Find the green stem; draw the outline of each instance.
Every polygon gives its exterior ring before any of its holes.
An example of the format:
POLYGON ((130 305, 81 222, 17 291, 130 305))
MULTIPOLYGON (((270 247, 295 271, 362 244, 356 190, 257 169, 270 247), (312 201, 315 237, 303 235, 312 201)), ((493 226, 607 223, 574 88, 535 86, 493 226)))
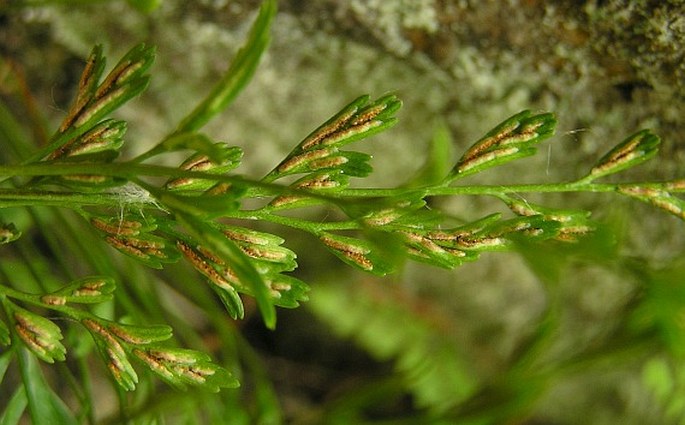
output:
POLYGON ((615 192, 621 188, 638 185, 645 188, 664 189, 668 183, 623 183, 619 184, 605 183, 579 184, 575 182, 568 182, 564 183, 540 184, 485 185, 461 186, 442 186, 428 187, 408 190, 403 188, 397 189, 393 188, 383 189, 347 189, 338 193, 342 197, 394 197, 404 195, 413 192, 421 192, 428 196, 484 195, 498 195, 510 193, 548 193, 553 192, 557 193, 568 192, 615 192))
POLYGON ((252 210, 248 211, 237 211, 231 214, 231 218, 260 221, 268 221, 273 223, 308 232, 316 235, 324 231, 347 230, 357 230, 363 227, 358 221, 354 220, 331 222, 316 222, 294 217, 288 217, 275 214, 268 211, 258 210, 252 210))
POLYGON ((241 185, 251 188, 250 196, 267 196, 277 194, 304 194, 313 197, 331 200, 341 197, 387 197, 404 196, 410 193, 423 193, 427 196, 480 195, 495 195, 505 193, 515 193, 584 192, 613 192, 623 188, 638 186, 645 189, 666 190, 673 192, 685 192, 685 185, 674 186, 672 182, 587 183, 582 180, 570 182, 539 184, 446 186, 430 186, 416 189, 390 188, 346 189, 336 193, 336 197, 324 196, 309 191, 294 189, 286 186, 230 175, 219 175, 202 172, 183 170, 171 167, 124 162, 120 163, 98 164, 48 163, 12 166, 0 166, 0 176, 35 176, 89 174, 130 179, 135 176, 148 176, 204 179, 241 185))
POLYGON ((153 147, 132 159, 128 162, 135 164, 139 164, 153 157, 167 152, 163 147, 162 143, 153 146, 153 147))
MULTIPOLYGON (((471 195, 501 196, 506 194, 537 193, 592 192, 590 193, 617 192, 624 188, 638 187, 645 190, 676 192, 685 192, 685 185, 679 182, 617 183, 593 183, 583 179, 571 182, 540 184, 452 186, 439 185, 414 189, 398 188, 375 188, 345 189, 330 195, 229 175, 216 175, 203 172, 180 170, 179 168, 125 162, 105 164, 44 163, 21 166, 0 166, 0 176, 31 176, 92 174, 123 178, 134 181, 142 176, 207 179, 212 181, 229 183, 249 188, 244 197, 265 197, 279 195, 295 195, 311 197, 341 207, 343 202, 347 205, 356 202, 364 202, 369 198, 388 198, 412 196, 425 197, 471 195)), ((65 193, 42 191, 13 191, 7 189, 0 191, 0 208, 33 205, 45 205, 71 207, 78 205, 111 205, 120 201, 116 194, 103 194, 65 193)), ((260 215, 254 210, 247 218, 256 217, 298 228, 314 233, 325 229, 323 224, 316 224, 273 215, 260 215)), ((332 229, 346 229, 359 227, 336 223, 332 229)))
POLYGON ((124 178, 129 180, 139 176, 204 179, 219 182, 231 183, 251 187, 253 196, 263 196, 286 193, 296 193, 298 192, 285 186, 274 184, 269 184, 232 175, 220 175, 203 172, 181 170, 180 168, 145 164, 137 164, 129 162, 105 163, 55 163, 46 162, 37 164, 23 165, 0 165, 0 176, 15 177, 77 175, 92 175, 124 178))
POLYGON ((118 195, 106 193, 92 193, 92 194, 68 192, 43 191, 39 190, 18 190, 0 189, 0 208, 7 207, 44 206, 55 206, 73 208, 80 206, 113 205, 117 204, 119 198, 118 195))
POLYGON ((44 303, 39 295, 31 294, 26 293, 1 284, 0 285, 0 297, 6 297, 21 301, 25 303, 57 311, 72 319, 79 321, 86 318, 93 318, 92 314, 86 311, 65 305, 53 305, 44 303))

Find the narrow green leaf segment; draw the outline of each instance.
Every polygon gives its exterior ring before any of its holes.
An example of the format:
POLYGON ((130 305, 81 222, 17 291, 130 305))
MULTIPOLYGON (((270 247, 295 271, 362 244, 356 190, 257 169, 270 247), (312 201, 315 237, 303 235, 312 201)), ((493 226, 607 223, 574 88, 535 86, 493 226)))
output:
POLYGON ((557 121, 553 114, 547 113, 533 115, 530 111, 526 110, 515 115, 506 120, 489 132, 481 139, 469 148, 455 166, 446 180, 450 181, 471 174, 477 173, 498 165, 517 159, 535 154, 536 150, 534 146, 553 135, 557 121))
POLYGON ((228 70, 206 98, 185 118, 181 122, 173 135, 181 134, 187 132, 195 132, 215 116, 226 108, 250 81, 256 69, 260 59, 270 41, 269 29, 276 13, 277 5, 276 0, 267 0, 263 2, 246 43, 238 52, 228 70))
MULTIPOLYGON (((274 306, 265 281, 247 255, 232 241, 216 228, 205 224, 187 215, 179 215, 178 219, 192 234, 196 238, 205 242, 210 250, 218 255, 217 262, 229 264, 235 274, 235 278, 252 291, 260 309, 266 326, 273 329, 276 324, 276 316, 274 306)), ((242 309, 240 315, 242 316, 242 309)))
MULTIPOLYGON (((308 136, 276 167, 262 180, 270 182, 291 174, 308 174, 314 172, 338 171, 342 174, 358 177, 363 177, 371 173, 371 168, 367 164, 371 157, 360 153, 340 151, 340 147, 362 139, 389 128, 398 121, 393 115, 401 106, 401 102, 393 95, 386 96, 372 102, 369 101, 370 97, 366 95, 356 99, 308 136)), ((327 181, 334 181, 327 175, 327 181)))

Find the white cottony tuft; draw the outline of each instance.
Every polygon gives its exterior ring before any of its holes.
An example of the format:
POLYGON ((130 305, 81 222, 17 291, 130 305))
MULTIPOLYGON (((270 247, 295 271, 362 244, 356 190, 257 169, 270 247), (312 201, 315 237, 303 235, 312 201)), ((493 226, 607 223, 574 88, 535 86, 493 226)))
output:
POLYGON ((136 184, 129 182, 124 185, 108 189, 107 192, 115 196, 117 199, 121 208, 121 216, 127 208, 135 207, 141 209, 145 207, 155 207, 161 211, 169 213, 157 200, 150 192, 136 184))

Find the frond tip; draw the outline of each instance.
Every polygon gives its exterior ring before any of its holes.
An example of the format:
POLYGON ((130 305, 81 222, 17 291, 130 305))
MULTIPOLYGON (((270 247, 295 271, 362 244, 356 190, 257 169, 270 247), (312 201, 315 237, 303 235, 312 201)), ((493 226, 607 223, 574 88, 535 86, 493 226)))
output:
POLYGON ((487 169, 516 159, 533 155, 537 151, 534 146, 553 135, 557 122, 555 116, 551 113, 532 114, 530 110, 524 110, 501 123, 469 148, 454 167, 447 179, 451 181, 459 177, 480 172, 487 169))

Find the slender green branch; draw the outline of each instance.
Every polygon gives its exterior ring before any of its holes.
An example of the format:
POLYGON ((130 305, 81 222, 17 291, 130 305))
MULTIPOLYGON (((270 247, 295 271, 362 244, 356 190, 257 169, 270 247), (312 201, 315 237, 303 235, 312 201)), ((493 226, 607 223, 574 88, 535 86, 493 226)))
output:
MULTIPOLYGON (((576 192, 588 192, 595 193, 618 192, 622 188, 639 187, 648 190, 667 190, 671 192, 685 192, 685 188, 680 186, 674 187, 673 182, 646 182, 606 183, 590 183, 567 182, 563 183, 529 184, 491 185, 447 186, 437 186, 414 189, 413 193, 422 192, 427 196, 488 195, 495 195, 517 193, 553 193, 576 192)), ((361 189, 347 189, 337 193, 342 197, 362 197, 366 198, 377 197, 393 197, 405 195, 413 192, 403 188, 373 189, 359 188, 361 189)))
POLYGON ((65 305, 53 305, 44 303, 41 299, 41 295, 30 294, 26 293, 4 285, 5 284, 0 284, 0 297, 6 296, 6 297, 21 301, 25 303, 40 307, 47 308, 64 314, 68 317, 75 320, 81 320, 81 319, 93 317, 93 315, 89 312, 65 305))
POLYGON ((131 159, 130 162, 138 164, 158 155, 162 154, 166 152, 163 142, 154 146, 148 150, 131 159))
MULTIPOLYGON (((17 177, 79 175, 91 175, 123 178, 129 180, 137 176, 187 178, 203 179, 252 187, 251 196, 265 196, 286 193, 298 193, 297 191, 281 185, 256 181, 233 175, 221 175, 195 171, 188 171, 173 167, 144 164, 135 164, 127 162, 115 163, 67 163, 46 162, 30 165, 0 165, 0 176, 17 177)), ((299 193, 307 193, 300 190, 299 193)), ((309 196, 318 197, 313 194, 309 196)))
POLYGON ((250 210, 248 211, 238 211, 231 215, 234 218, 259 221, 261 220, 266 221, 315 234, 315 235, 323 231, 348 230, 357 230, 363 227, 357 220, 351 220, 332 222, 326 222, 312 221, 290 216, 288 217, 261 210, 250 210))
POLYGON ((63 192, 36 190, 6 190, 0 190, 0 208, 9 207, 42 206, 52 206, 74 208, 85 206, 108 205, 112 205, 117 203, 118 195, 109 193, 85 193, 63 192))
MULTIPOLYGON (((588 192, 592 193, 619 192, 623 189, 638 187, 642 190, 667 191, 675 193, 685 192, 685 186, 680 181, 660 182, 592 183, 582 180, 571 182, 534 184, 452 186, 438 185, 414 189, 400 188, 360 188, 340 190, 333 195, 271 183, 267 183, 238 176, 185 170, 172 167, 125 162, 96 165, 81 163, 44 163, 21 166, 0 166, 0 175, 9 176, 86 175, 90 174, 136 180, 135 176, 141 176, 203 179, 233 184, 249 188, 244 196, 254 198, 281 195, 291 195, 304 196, 339 206, 362 202, 364 199, 379 198, 442 196, 475 195, 498 196, 507 194, 540 193, 588 192)), ((120 196, 115 193, 71 193, 52 191, 41 191, 0 189, 0 207, 17 207, 33 205, 42 205, 66 207, 83 206, 110 205, 120 203, 120 196)), ((312 231, 312 226, 306 226, 308 231, 312 231)))
POLYGON ((174 134, 190 131, 196 131, 212 118, 225 109, 248 83, 255 71, 262 55, 270 41, 269 29, 276 12, 277 3, 273 0, 268 0, 263 3, 246 44, 239 50, 230 67, 221 80, 216 85, 208 96, 189 114, 179 124, 174 134))
POLYGON ((536 184, 441 186, 430 186, 416 189, 396 188, 375 188, 345 189, 337 192, 335 197, 273 183, 268 183, 233 175, 220 175, 197 171, 187 171, 172 167, 142 164, 133 164, 125 162, 104 164, 58 163, 47 163, 12 166, 0 166, 0 176, 44 176, 77 175, 81 174, 128 178, 139 176, 188 178, 203 179, 247 186, 252 189, 249 193, 250 197, 270 196, 284 194, 305 195, 323 200, 334 201, 342 197, 392 197, 423 193, 427 196, 494 195, 505 193, 599 192, 615 192, 622 188, 638 187, 650 190, 667 190, 671 192, 685 192, 685 185, 673 181, 661 182, 590 183, 579 181, 571 182, 536 184))

